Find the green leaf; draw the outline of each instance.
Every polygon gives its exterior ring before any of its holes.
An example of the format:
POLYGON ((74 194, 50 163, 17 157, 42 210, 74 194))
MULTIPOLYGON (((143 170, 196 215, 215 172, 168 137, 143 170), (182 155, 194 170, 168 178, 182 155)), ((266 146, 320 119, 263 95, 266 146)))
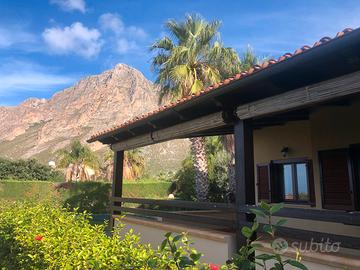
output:
POLYGON ((192 253, 191 255, 190 253, 190 258, 194 261, 196 262, 197 261, 201 258, 202 254, 200 253, 192 253))
POLYGON ((251 212, 257 216, 257 217, 261 217, 265 218, 266 216, 266 214, 260 209, 250 209, 250 213, 251 212))
POLYGON ((244 236, 249 239, 252 235, 253 233, 253 232, 249 227, 245 226, 243 227, 242 227, 241 231, 244 236))
POLYGON ((167 232, 165 235, 166 238, 169 238, 170 237, 172 233, 171 232, 167 232))
POLYGON ((195 264, 192 260, 185 256, 181 257, 180 256, 180 260, 179 263, 180 267, 184 268, 186 267, 195 265, 195 264))
POLYGON ((259 243, 255 242, 252 242, 250 245, 256 249, 263 247, 263 245, 259 243))
POLYGON ((176 235, 173 239, 174 244, 175 243, 179 241, 179 240, 183 238, 183 235, 182 234, 178 234, 180 235, 176 235))
POLYGON ((268 224, 267 224, 263 226, 263 232, 264 232, 271 235, 273 234, 273 231, 272 226, 271 226, 268 224))
POLYGON ((259 223, 255 220, 253 224, 251 229, 252 229, 253 232, 257 230, 259 226, 259 223))
POLYGON ((277 221, 275 225, 276 226, 282 226, 287 223, 287 220, 285 219, 281 219, 277 221))
POLYGON ((260 206, 260 208, 266 212, 270 212, 271 206, 271 204, 269 204, 263 201, 261 201, 260 206))
POLYGON ((271 206, 270 210, 270 214, 273 214, 277 212, 281 209, 284 208, 284 204, 282 203, 278 203, 280 204, 275 204, 271 206))
POLYGON ((167 244, 167 239, 163 240, 160 246, 160 250, 163 251, 165 248, 167 244))
POLYGON ((308 270, 308 269, 305 265, 298 261, 294 260, 289 260, 285 261, 285 262, 293 266, 299 268, 297 269, 308 270))
POLYGON ((257 256, 254 258, 265 261, 273 259, 277 258, 276 257, 275 255, 265 254, 261 254, 257 256))
POLYGON ((204 88, 203 83, 199 80, 195 80, 191 88, 191 93, 195 94, 199 92, 204 88))

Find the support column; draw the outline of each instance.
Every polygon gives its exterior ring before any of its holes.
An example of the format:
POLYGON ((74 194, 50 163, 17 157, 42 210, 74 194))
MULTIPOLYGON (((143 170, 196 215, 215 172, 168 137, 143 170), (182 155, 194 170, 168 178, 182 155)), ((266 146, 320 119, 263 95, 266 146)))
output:
POLYGON ((242 214, 239 210, 241 206, 255 204, 255 189, 254 164, 253 141, 253 130, 249 121, 237 120, 234 126, 235 154, 235 190, 236 226, 237 249, 238 249, 245 243, 245 239, 241 233, 242 223, 245 221, 252 221, 254 216, 242 214))
MULTIPOLYGON (((114 151, 114 158, 113 171, 112 192, 112 197, 122 197, 123 176, 123 169, 124 151, 114 151)), ((111 210, 110 225, 112 229, 114 225, 114 221, 113 216, 115 214, 119 215, 122 214, 118 211, 114 211, 112 206, 121 206, 121 202, 114 202, 114 204, 111 200, 111 210)))

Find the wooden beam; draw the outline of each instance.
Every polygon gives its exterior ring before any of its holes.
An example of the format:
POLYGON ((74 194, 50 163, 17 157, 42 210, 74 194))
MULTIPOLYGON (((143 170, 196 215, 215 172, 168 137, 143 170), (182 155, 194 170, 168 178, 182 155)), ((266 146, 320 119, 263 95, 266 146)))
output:
MULTIPOLYGON (((274 214, 274 216, 317 221, 337 223, 358 226, 360 226, 360 212, 350 212, 338 210, 309 209, 308 209, 286 207, 274 214)), ((112 197, 112 202, 119 202, 143 204, 158 206, 181 208, 190 209, 213 210, 231 212, 235 212, 235 204, 222 203, 200 202, 177 200, 155 199, 132 198, 122 197, 112 197)), ((238 206, 237 211, 243 213, 250 213, 250 209, 257 209, 257 205, 241 205, 243 206, 238 206)))
POLYGON ((246 214, 244 215, 241 209, 246 205, 255 204, 255 190, 254 167, 253 140, 253 131, 249 122, 242 120, 238 120, 235 124, 234 128, 235 150, 235 191, 236 226, 237 247, 239 250, 246 240, 241 232, 242 225, 243 221, 252 222, 254 217, 250 214, 246 214))
POLYGON ((203 202, 199 202, 179 200, 150 199, 136 198, 124 198, 113 197, 111 201, 116 202, 133 203, 150 205, 157 206, 163 206, 179 208, 193 209, 202 210, 216 210, 230 212, 234 212, 234 204, 221 203, 203 202))
POLYGON ((255 204, 255 191, 254 168, 253 139, 253 132, 250 123, 246 121, 240 120, 234 125, 235 151, 235 168, 236 190, 236 207, 255 204))
POLYGON ((233 228, 235 223, 233 220, 229 220, 220 218, 213 217, 201 216, 195 213, 191 215, 191 212, 184 213, 170 212, 158 210, 144 209, 140 208, 118 207, 114 207, 114 209, 119 211, 132 213, 139 214, 147 216, 153 216, 160 217, 177 220, 192 222, 197 224, 201 223, 204 224, 208 224, 228 227, 233 228))
POLYGON ((130 149, 161 142, 172 139, 183 138, 188 136, 189 137, 194 133, 215 128, 221 127, 226 125, 224 121, 222 116, 222 112, 218 112, 210 115, 192 120, 163 129, 135 137, 129 139, 118 143, 113 144, 111 147, 114 151, 125 150, 130 149))
POLYGON ((237 108, 237 114, 240 119, 246 119, 268 115, 275 113, 282 112, 294 109, 299 109, 320 103, 321 103, 351 95, 360 93, 360 72, 357 72, 312 85, 293 90, 277 95, 246 104, 242 105, 237 108))
MULTIPOLYGON (((112 197, 122 197, 123 176, 123 169, 124 151, 114 151, 114 157, 113 172, 112 193, 112 197)), ((111 205, 111 211, 110 226, 113 227, 114 225, 114 221, 112 217, 114 213, 114 206, 120 207, 121 206, 121 202, 115 202, 115 203, 111 205)), ((117 213, 115 214, 119 214, 121 213, 117 213)))

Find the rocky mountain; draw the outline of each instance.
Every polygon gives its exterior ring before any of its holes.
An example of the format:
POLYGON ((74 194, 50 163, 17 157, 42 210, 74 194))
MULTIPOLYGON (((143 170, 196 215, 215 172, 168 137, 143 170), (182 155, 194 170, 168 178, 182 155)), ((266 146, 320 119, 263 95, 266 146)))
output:
MULTIPOLYGON (((66 147, 75 139, 80 139, 83 143, 93 133, 124 121, 137 115, 155 109, 158 105, 158 92, 154 85, 137 70, 124 64, 119 64, 112 69, 100 74, 84 78, 73 86, 56 93, 49 100, 43 99, 31 98, 16 106, 0 107, 0 156, 12 158, 28 158, 33 157, 45 162, 55 158, 54 153, 59 149, 66 147)), ((168 160, 173 160, 176 164, 185 155, 181 149, 188 142, 180 141, 175 144, 169 143, 150 147, 161 147, 160 152, 169 155, 168 160)), ((96 151, 101 151, 105 147, 99 143, 94 143, 89 146, 96 151)), ((149 154, 149 149, 145 149, 149 154)))

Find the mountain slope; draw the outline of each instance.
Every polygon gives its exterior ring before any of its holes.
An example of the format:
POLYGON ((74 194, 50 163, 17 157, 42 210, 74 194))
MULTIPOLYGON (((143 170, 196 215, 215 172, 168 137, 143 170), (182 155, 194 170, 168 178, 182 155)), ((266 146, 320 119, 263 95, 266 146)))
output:
MULTIPOLYGON (((145 78, 138 70, 123 64, 119 64, 113 69, 98 75, 91 76, 83 79, 73 86, 55 94, 49 100, 32 98, 25 101, 18 106, 10 107, 0 107, 0 155, 12 158, 27 158, 34 157, 44 162, 54 158, 55 151, 67 146, 75 139, 79 139, 83 142, 93 133, 153 109, 158 106, 158 92, 152 83, 145 78)), ((188 142, 178 141, 177 143, 160 145, 160 152, 174 156, 168 158, 178 164, 185 154, 181 150, 188 142), (178 148, 180 153, 175 153, 178 148)), ((90 144, 91 149, 101 151, 104 147, 98 143, 90 144)))

